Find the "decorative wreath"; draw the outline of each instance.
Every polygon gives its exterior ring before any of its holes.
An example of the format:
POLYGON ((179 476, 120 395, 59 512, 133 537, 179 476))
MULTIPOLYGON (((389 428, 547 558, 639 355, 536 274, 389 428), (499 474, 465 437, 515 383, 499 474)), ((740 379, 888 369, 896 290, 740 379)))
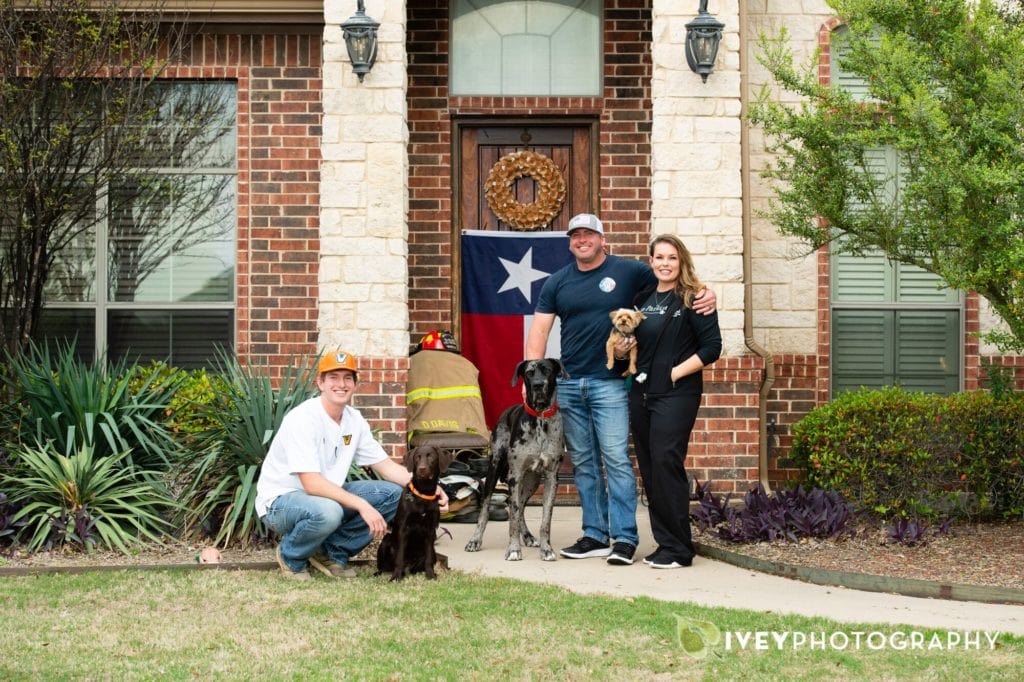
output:
POLYGON ((517 230, 532 230, 548 224, 560 213, 566 197, 566 182, 555 163, 547 157, 532 151, 519 151, 507 155, 498 160, 489 172, 485 185, 485 197, 488 205, 500 220, 517 230), (536 182, 536 200, 529 204, 518 203, 512 192, 515 181, 522 177, 529 177, 536 182))

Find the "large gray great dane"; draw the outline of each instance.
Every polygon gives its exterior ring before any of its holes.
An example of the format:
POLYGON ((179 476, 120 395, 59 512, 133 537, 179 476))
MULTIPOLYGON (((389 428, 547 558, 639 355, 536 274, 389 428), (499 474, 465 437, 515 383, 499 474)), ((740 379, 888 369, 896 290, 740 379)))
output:
POLYGON ((523 361, 519 364, 512 381, 514 386, 522 377, 525 385, 525 403, 509 407, 500 416, 491 438, 491 460, 484 487, 477 526, 464 550, 471 552, 480 550, 482 539, 488 520, 490 499, 499 480, 507 481, 509 489, 509 541, 505 557, 509 561, 522 560, 521 544, 527 546, 539 546, 542 560, 553 561, 557 558, 550 544, 551 515, 555 497, 557 472, 564 452, 563 424, 556 400, 556 378, 565 375, 559 360, 549 359, 523 361), (526 503, 542 481, 544 485, 542 524, 540 528, 539 543, 526 526, 523 514, 526 503))

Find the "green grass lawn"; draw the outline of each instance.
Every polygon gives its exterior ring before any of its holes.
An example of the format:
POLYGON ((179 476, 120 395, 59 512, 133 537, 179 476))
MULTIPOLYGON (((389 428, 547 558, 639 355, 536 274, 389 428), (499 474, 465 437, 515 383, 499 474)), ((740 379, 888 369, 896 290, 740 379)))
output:
POLYGON ((449 573, 432 582, 418 576, 395 585, 365 573, 355 580, 293 583, 272 572, 187 571, 124 572, 0 578, 0 679, 383 679, 406 680, 604 679, 617 680, 678 679, 1019 679, 1024 666, 1024 639, 1001 635, 992 649, 982 634, 980 648, 903 650, 854 645, 857 632, 877 632, 888 641, 910 641, 913 632, 921 632, 927 646, 935 635, 948 643, 948 633, 905 626, 842 624, 824 619, 700 607, 682 603, 577 595, 556 587, 449 573), (680 646, 676 617, 712 623, 724 635, 703 660, 694 659, 680 646), (849 642, 845 649, 794 647, 754 649, 757 631, 821 636, 849 642), (742 636, 751 637, 745 650, 736 645, 742 636))

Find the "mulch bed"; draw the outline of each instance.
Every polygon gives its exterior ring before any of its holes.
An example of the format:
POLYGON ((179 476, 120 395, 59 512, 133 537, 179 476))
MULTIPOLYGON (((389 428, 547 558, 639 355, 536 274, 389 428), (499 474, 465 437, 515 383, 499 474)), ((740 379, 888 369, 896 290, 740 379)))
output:
POLYGON ((694 532, 696 542, 763 560, 813 568, 933 581, 951 584, 1024 589, 1024 521, 1005 523, 955 524, 950 534, 943 536, 929 536, 924 544, 909 546, 887 544, 884 530, 865 526, 853 537, 837 541, 823 540, 807 540, 796 543, 777 542, 773 543, 735 544, 721 540, 712 532, 694 532))

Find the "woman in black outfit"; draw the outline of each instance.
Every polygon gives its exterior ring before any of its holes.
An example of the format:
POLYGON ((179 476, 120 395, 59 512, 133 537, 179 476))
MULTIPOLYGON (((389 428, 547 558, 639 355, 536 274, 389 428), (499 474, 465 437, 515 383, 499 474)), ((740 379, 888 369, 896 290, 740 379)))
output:
POLYGON ((702 396, 702 368, 720 357, 722 344, 717 314, 699 315, 692 310, 693 297, 704 287, 695 274, 691 256, 682 241, 674 235, 660 235, 649 246, 650 264, 659 283, 638 293, 633 304, 647 317, 637 329, 638 371, 634 377, 629 398, 630 421, 636 455, 648 502, 651 526, 657 549, 643 561, 654 568, 666 569, 690 566, 695 552, 692 542, 689 517, 689 486, 684 464, 690 437, 702 396))

